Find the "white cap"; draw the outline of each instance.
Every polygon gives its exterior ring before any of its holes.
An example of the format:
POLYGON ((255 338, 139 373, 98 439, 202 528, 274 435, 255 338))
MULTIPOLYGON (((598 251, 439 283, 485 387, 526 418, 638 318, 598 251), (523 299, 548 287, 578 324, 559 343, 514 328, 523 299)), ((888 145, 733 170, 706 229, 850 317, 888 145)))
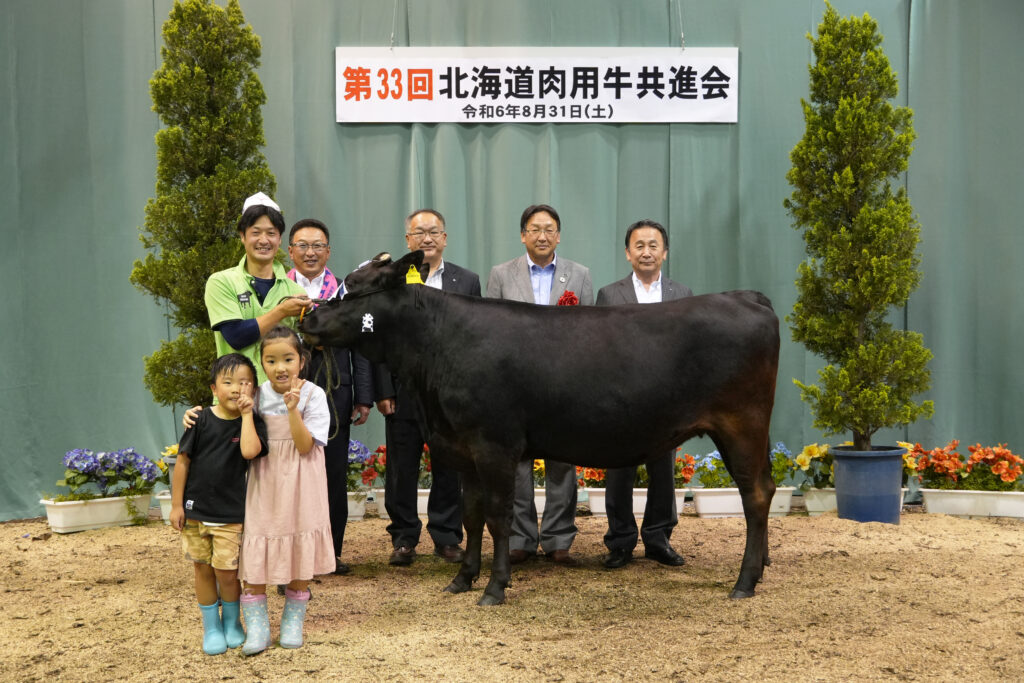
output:
POLYGON ((272 208, 280 213, 280 208, 269 196, 262 192, 255 193, 246 199, 243 205, 243 213, 249 208, 253 206, 263 205, 272 208))

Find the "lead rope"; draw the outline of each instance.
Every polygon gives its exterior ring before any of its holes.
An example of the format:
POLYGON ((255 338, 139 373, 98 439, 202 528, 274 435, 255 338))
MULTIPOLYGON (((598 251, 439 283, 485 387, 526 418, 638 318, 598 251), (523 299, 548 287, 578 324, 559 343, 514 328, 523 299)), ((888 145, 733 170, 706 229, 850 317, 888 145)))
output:
MULTIPOLYGON (((335 372, 336 366, 334 355, 326 348, 322 348, 323 362, 315 375, 307 379, 320 386, 318 379, 323 377, 325 391, 331 415, 335 424, 333 432, 329 434, 328 441, 333 440, 340 432, 341 417, 338 413, 333 393, 334 390, 341 386, 341 371, 335 372)), ((301 324, 307 310, 303 308, 298 317, 301 324)), ((325 303, 327 299, 314 299, 312 303, 317 304, 325 303)), ((284 296, 279 302, 288 299, 300 297, 292 296, 284 296)), ((349 416, 344 417, 348 420, 349 416)))

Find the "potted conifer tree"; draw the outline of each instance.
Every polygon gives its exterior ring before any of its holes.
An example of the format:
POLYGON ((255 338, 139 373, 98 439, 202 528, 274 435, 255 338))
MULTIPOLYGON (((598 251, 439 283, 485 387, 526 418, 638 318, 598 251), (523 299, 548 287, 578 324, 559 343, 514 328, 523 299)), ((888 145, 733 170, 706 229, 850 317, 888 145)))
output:
POLYGON ((164 127, 156 134, 157 159, 156 196, 147 202, 141 240, 150 253, 135 262, 130 278, 133 284, 165 306, 176 336, 145 359, 144 383, 158 403, 166 406, 207 404, 210 399, 208 372, 217 354, 204 300, 205 283, 211 274, 236 264, 244 251, 235 232, 244 198, 260 190, 272 195, 277 184, 261 151, 264 141, 261 107, 267 99, 257 74, 261 51, 260 40, 246 22, 237 0, 229 0, 223 8, 211 0, 176 0, 163 27, 162 63, 149 82, 154 107, 164 127))
POLYGON ((802 100, 806 131, 790 155, 793 166, 786 176, 794 190, 784 204, 804 238, 808 257, 798 268, 798 298, 788 319, 794 339, 826 360, 816 385, 794 380, 815 416, 814 425, 829 435, 851 433, 852 448, 833 448, 839 516, 863 521, 898 522, 901 500, 901 447, 873 447, 872 436, 881 428, 908 424, 933 412, 932 401, 914 402, 914 396, 930 388, 929 353, 920 334, 893 326, 891 313, 905 305, 920 279, 918 256, 919 227, 899 177, 906 171, 914 137, 911 109, 891 104, 898 91, 897 78, 880 46, 882 38, 871 16, 841 18, 829 4, 816 38, 810 35, 815 61, 810 67, 810 102, 802 100))

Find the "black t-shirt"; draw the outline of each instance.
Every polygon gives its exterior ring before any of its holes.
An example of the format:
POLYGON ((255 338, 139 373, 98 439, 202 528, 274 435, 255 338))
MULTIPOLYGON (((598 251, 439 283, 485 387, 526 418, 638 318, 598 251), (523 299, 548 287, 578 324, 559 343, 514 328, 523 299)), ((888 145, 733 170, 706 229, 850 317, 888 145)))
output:
MULTIPOLYGON (((190 464, 183 497, 183 502, 186 518, 205 522, 226 523, 242 523, 244 519, 248 462, 242 455, 240 449, 241 417, 231 420, 218 418, 210 406, 201 411, 194 426, 186 430, 179 444, 179 452, 188 455, 190 464)), ((253 414, 254 425, 262 446, 260 456, 267 454, 267 430, 264 420, 253 414)))

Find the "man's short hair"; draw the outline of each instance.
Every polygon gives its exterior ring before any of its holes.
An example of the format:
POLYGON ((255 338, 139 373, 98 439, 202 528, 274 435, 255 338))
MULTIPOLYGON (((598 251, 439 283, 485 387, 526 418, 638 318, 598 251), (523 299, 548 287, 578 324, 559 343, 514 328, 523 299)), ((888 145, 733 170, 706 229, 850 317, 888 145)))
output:
POLYGON ((250 206, 250 207, 244 211, 237 225, 237 232, 243 234, 250 227, 261 217, 265 215, 269 218, 272 224, 278 231, 278 235, 283 235, 285 230, 285 224, 283 216, 280 212, 273 208, 260 204, 250 206))
POLYGON ((668 234, 664 226, 657 222, 650 219, 641 219, 628 227, 625 238, 625 245, 627 249, 629 248, 631 235, 637 229, 646 227, 658 230, 661 234, 663 241, 663 246, 667 252, 669 244, 668 234))
POLYGON ((323 232, 328 243, 330 240, 329 231, 327 227, 322 221, 312 218, 305 218, 296 222, 289 230, 289 243, 291 243, 294 237, 294 234, 300 229, 309 227, 318 229, 323 232))
POLYGON ((407 231, 413 218, 422 213, 427 213, 433 215, 440 221, 442 229, 446 229, 446 223, 442 214, 438 211, 431 208, 421 208, 414 211, 407 216, 405 220, 405 226, 407 231))
POLYGON ((521 229, 521 233, 525 232, 528 220, 534 215, 540 212, 547 212, 555 221, 557 230, 560 232, 561 224, 560 218, 556 210, 551 206, 544 204, 536 204, 526 208, 522 214, 520 222, 521 229))
POLYGON ((255 384, 257 376, 254 364, 249 358, 239 353, 231 353, 220 357, 215 360, 211 368, 210 375, 210 385, 215 385, 218 377, 223 373, 230 373, 240 366, 248 367, 252 373, 253 380, 255 384))

